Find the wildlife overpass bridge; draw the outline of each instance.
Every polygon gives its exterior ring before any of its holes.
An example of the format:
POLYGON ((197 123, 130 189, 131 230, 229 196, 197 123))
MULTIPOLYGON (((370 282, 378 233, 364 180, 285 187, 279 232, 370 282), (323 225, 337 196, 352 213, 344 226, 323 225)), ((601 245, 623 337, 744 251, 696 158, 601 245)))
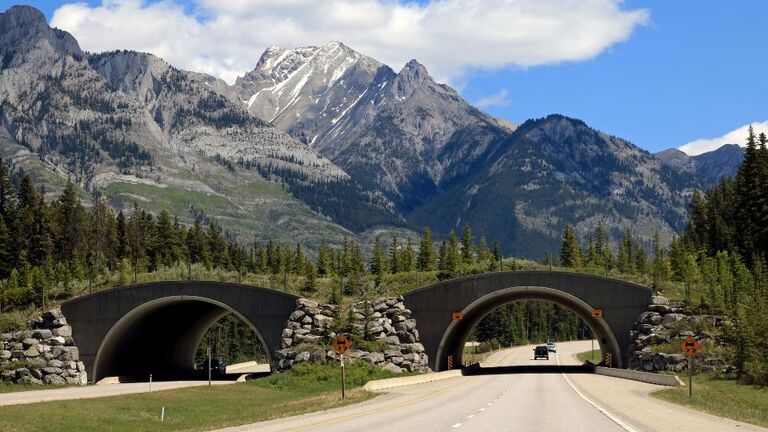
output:
MULTIPOLYGON (((286 293, 241 284, 203 281, 164 281, 139 284, 103 291, 71 300, 62 305, 62 311, 73 328, 73 335, 92 382, 110 376, 146 377, 151 373, 158 377, 181 377, 194 371, 194 355, 197 347, 208 328, 228 313, 234 313, 252 328, 272 365, 280 345, 283 328, 296 306, 297 297, 286 293)), ((601 350, 613 354, 613 366, 622 367, 626 364, 631 328, 650 302, 650 288, 623 281, 591 275, 561 272, 526 271, 492 273, 449 280, 414 290, 404 295, 406 306, 411 310, 432 368, 437 371, 447 369, 450 355, 455 366, 461 364, 464 343, 473 327, 487 314, 501 305, 520 300, 547 300, 569 308, 581 317, 597 337, 601 350), (454 312, 461 312, 462 319, 454 319, 454 312), (603 316, 593 316, 593 310, 600 310, 603 316)))

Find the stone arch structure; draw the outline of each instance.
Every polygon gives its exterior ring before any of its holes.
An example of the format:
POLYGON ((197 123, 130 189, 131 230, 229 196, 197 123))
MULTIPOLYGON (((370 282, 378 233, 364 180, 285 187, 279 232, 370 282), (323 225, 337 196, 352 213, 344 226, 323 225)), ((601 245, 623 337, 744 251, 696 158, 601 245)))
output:
POLYGON ((94 382, 108 376, 149 376, 176 378, 187 376, 194 371, 194 352, 207 329, 227 313, 234 313, 251 327, 272 361, 279 346, 283 326, 294 309, 298 297, 280 292, 241 284, 199 281, 169 281, 140 284, 108 290, 71 300, 62 305, 62 310, 72 327, 73 335, 89 375, 94 382))
POLYGON ((412 311, 418 325, 421 340, 430 359, 430 366, 437 371, 446 369, 448 356, 453 356, 454 364, 460 364, 463 345, 472 328, 487 314, 495 308, 512 301, 532 299, 552 301, 570 309, 579 315, 590 327, 597 336, 602 350, 613 354, 614 366, 625 367, 630 341, 630 331, 638 316, 647 308, 652 294, 650 288, 619 280, 579 273, 536 271, 499 272, 449 280, 418 289, 404 295, 406 305, 412 311), (453 321, 452 312, 463 312, 463 320, 453 321), (603 317, 592 317, 592 309, 602 309, 603 317))

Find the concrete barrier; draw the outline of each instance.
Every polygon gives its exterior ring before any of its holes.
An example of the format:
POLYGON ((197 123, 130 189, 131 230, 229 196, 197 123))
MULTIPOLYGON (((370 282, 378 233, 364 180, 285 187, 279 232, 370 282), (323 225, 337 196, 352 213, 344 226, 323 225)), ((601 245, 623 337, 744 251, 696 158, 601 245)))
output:
POLYGON ((411 385, 421 384, 453 378, 460 377, 462 376, 462 371, 458 369, 446 371, 408 376, 391 378, 379 380, 370 381, 363 386, 363 390, 371 392, 380 392, 388 389, 411 385))
POLYGON ((653 384, 672 387, 676 386, 685 385, 676 375, 667 375, 633 370, 601 367, 596 367, 595 372, 596 374, 638 381, 653 384))

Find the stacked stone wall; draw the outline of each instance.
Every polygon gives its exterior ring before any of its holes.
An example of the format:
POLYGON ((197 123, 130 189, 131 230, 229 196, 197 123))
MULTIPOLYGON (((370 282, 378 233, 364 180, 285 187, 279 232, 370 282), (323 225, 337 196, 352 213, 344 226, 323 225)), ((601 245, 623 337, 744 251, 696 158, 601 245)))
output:
POLYGON ((343 314, 337 314, 337 305, 321 304, 304 298, 298 299, 296 309, 291 315, 283 331, 281 348, 277 353, 277 368, 281 371, 290 369, 293 365, 304 362, 319 363, 333 360, 338 362, 339 356, 329 346, 329 341, 336 337, 338 326, 333 316, 339 316, 345 320, 354 335, 353 340, 366 341, 361 348, 355 345, 344 354, 347 359, 364 361, 393 372, 416 371, 429 372, 428 359, 423 346, 420 342, 415 320, 404 304, 402 297, 377 299, 367 303, 363 302, 353 303, 343 314), (371 345, 380 349, 370 349, 371 345))
POLYGON ((32 320, 28 329, 0 335, 2 346, 0 353, 0 380, 19 384, 82 385, 87 384, 87 375, 84 364, 79 360, 79 352, 72 337, 72 330, 59 308, 45 313, 39 318, 32 320))
MULTIPOLYGON (((694 315, 687 312, 681 303, 671 302, 662 296, 654 296, 647 310, 639 318, 630 334, 632 341, 629 368, 651 372, 668 371, 680 372, 687 368, 687 359, 678 346, 689 337, 693 337, 701 344, 712 346, 724 345, 717 331, 725 322, 724 316, 712 315, 694 315)), ((728 368, 723 359, 713 355, 698 356, 696 370, 701 371, 713 371, 728 368)))

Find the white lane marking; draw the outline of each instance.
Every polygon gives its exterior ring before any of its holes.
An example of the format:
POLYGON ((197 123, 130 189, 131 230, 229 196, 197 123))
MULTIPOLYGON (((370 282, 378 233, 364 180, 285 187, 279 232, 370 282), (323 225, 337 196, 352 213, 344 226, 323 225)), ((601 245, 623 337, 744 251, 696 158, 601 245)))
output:
MULTIPOLYGON (((572 389, 583 399, 607 417, 612 421, 628 432, 640 432, 622 420, 617 416, 599 405, 588 398, 580 391, 576 387, 570 380, 565 373, 560 373, 572 389)), ((556 353, 557 364, 560 365, 559 357, 556 353)))
POLYGON ((457 423, 453 425, 452 428, 460 428, 462 425, 462 423, 457 423))

